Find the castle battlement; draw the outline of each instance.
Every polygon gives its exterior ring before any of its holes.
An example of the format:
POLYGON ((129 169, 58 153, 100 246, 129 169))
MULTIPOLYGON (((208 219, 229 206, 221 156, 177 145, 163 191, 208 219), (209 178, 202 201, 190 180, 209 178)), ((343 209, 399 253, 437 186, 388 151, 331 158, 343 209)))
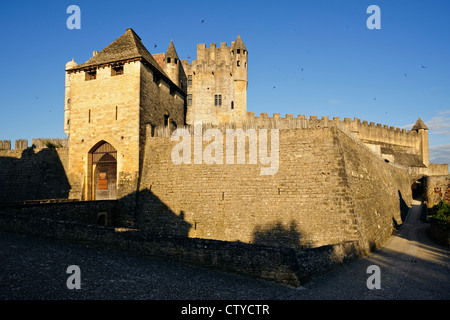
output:
POLYGON ((334 117, 331 119, 327 116, 323 116, 320 118, 315 115, 310 115, 308 119, 305 115, 299 115, 295 117, 291 114, 287 114, 283 118, 280 113, 273 113, 273 117, 269 117, 268 113, 261 112, 259 116, 255 116, 255 112, 247 112, 246 116, 245 121, 250 122, 254 121, 258 122, 269 121, 277 121, 282 127, 284 123, 290 123, 294 120, 308 121, 312 124, 318 125, 323 124, 330 124, 332 123, 339 124, 345 127, 362 128, 368 127, 372 128, 381 129, 387 132, 393 133, 398 134, 396 133, 410 134, 414 135, 418 132, 392 126, 384 125, 379 123, 375 124, 374 122, 362 121, 357 118, 352 119, 347 117, 341 120, 341 117, 334 117))
MULTIPOLYGON (((68 138, 36 138, 32 139, 32 143, 30 147, 41 149, 50 147, 63 148, 68 148, 68 138)), ((14 149, 11 149, 11 140, 0 140, 0 150, 24 150, 29 148, 28 143, 28 139, 15 139, 14 149)))
POLYGON ((352 119, 347 117, 343 119, 336 117, 331 118, 327 116, 319 117, 315 115, 310 115, 308 119, 305 115, 299 115, 295 117, 291 114, 286 114, 284 118, 278 113, 274 113, 271 118, 267 113, 262 112, 259 116, 255 116, 255 112, 247 112, 246 118, 242 122, 250 123, 254 126, 270 128, 287 129, 299 128, 304 129, 308 129, 328 127, 336 127, 355 136, 363 143, 377 146, 386 144, 399 146, 416 150, 419 150, 422 138, 418 131, 409 130, 367 121, 356 118, 352 119))

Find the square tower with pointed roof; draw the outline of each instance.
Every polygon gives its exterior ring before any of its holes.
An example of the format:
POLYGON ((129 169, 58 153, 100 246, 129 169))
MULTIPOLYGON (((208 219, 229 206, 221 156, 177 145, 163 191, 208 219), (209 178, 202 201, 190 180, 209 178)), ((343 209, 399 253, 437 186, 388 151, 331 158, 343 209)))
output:
POLYGON ((137 190, 137 184, 142 160, 145 141, 147 132, 155 127, 167 125, 174 127, 185 124, 185 111, 186 93, 170 77, 143 45, 138 35, 131 29, 127 29, 125 33, 99 52, 94 51, 93 57, 78 66, 73 60, 66 65, 65 131, 69 138, 69 179, 72 189, 70 197, 87 200, 114 199, 131 194, 137 190))

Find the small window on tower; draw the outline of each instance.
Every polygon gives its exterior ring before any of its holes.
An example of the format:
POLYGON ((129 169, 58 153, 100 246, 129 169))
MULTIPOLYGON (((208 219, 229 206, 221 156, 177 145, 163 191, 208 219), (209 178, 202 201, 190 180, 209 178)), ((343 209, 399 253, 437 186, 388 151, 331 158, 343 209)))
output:
POLYGON ((111 69, 111 75, 113 76, 122 75, 124 71, 123 69, 123 65, 118 65, 120 66, 113 66, 111 69))
POLYGON ((240 49, 237 49, 237 54, 240 54, 240 49))
POLYGON ((240 65, 240 61, 238 59, 237 64, 238 68, 240 65))
POLYGON ((169 56, 167 59, 167 63, 171 63, 171 58, 169 56))
POLYGON ((234 110, 234 101, 232 101, 231 104, 231 109, 234 110))
POLYGON ((89 70, 91 71, 86 71, 85 74, 85 79, 86 81, 91 80, 95 80, 96 78, 96 70, 89 70))
POLYGON ((178 59, 176 57, 174 60, 175 65, 176 64, 178 63, 178 59))
POLYGON ((215 106, 222 106, 222 95, 218 94, 216 95, 215 96, 215 106))
POLYGON ((188 94, 188 96, 187 105, 190 106, 192 105, 192 94, 188 94))
POLYGON ((188 86, 192 86, 192 75, 188 75, 188 86))

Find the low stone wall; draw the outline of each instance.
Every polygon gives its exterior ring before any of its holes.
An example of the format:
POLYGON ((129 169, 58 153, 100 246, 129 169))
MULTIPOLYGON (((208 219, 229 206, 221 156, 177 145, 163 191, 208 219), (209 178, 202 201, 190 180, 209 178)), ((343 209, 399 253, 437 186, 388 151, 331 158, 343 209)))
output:
POLYGON ((444 227, 437 222, 433 219, 430 219, 430 232, 433 238, 435 239, 440 243, 447 246, 448 247, 450 247, 450 229, 444 227))
POLYGON ((217 270, 262 278, 295 286, 302 284, 342 263, 355 258, 358 254, 358 249, 355 242, 349 242, 304 250, 261 245, 174 236, 160 235, 135 229, 119 228, 83 223, 71 220, 57 220, 16 210, 0 210, 0 231, 17 233, 98 247, 106 249, 118 250, 135 254, 160 258, 171 261, 190 264, 217 270))
POLYGON ((55 199, 53 200, 37 200, 18 202, 0 202, 0 214, 13 217, 18 214, 25 219, 34 219, 45 218, 53 220, 61 220, 83 222, 81 223, 99 224, 113 226, 118 226, 119 214, 118 202, 115 200, 93 201, 77 201, 61 199, 55 199))

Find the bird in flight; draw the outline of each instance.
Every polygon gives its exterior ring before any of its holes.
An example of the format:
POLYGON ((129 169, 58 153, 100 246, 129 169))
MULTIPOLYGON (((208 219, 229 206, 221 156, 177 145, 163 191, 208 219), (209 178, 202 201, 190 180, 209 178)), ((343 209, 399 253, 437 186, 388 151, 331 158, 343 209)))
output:
POLYGON ((203 19, 201 22, 203 24, 206 20, 203 19))

